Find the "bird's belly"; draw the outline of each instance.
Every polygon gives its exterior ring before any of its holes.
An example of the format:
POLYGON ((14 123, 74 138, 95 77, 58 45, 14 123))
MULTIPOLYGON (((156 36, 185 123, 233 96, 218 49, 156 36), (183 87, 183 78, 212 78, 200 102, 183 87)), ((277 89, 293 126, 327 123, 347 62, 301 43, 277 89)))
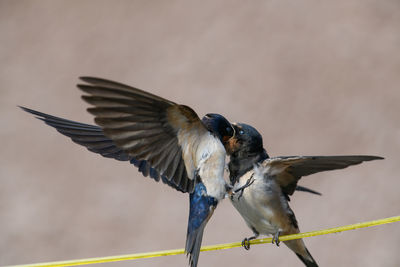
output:
POLYGON ((241 215, 246 222, 249 227, 254 229, 260 234, 268 235, 269 234, 273 234, 277 232, 278 228, 271 224, 270 220, 269 220, 268 216, 269 215, 260 217, 260 213, 268 214, 271 211, 265 210, 262 211, 258 209, 257 210, 248 205, 243 205, 243 204, 242 200, 240 204, 238 203, 234 204, 235 208, 240 211, 241 215))
MULTIPOLYGON (((250 228, 254 228, 259 234, 269 235, 267 234, 275 234, 279 230, 278 226, 273 224, 272 222, 275 215, 276 205, 279 205, 280 203, 275 194, 267 194, 265 190, 271 190, 274 188, 268 188, 268 185, 262 184, 263 185, 258 184, 264 182, 256 179, 253 184, 248 187, 244 189, 243 194, 239 199, 238 192, 231 200, 233 205, 238 211, 246 222, 250 228)), ((248 180, 246 179, 243 184, 248 180)))

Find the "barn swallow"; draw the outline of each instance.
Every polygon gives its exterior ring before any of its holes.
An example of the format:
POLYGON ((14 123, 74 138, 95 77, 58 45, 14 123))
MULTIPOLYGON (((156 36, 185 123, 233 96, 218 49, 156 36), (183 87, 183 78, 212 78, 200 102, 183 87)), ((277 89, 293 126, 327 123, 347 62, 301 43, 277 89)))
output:
POLYGON ((226 152, 224 146, 233 135, 234 131, 230 123, 222 116, 218 114, 208 114, 201 120, 195 112, 190 107, 178 104, 163 98, 133 87, 100 78, 82 77, 83 83, 77 86, 86 94, 81 97, 92 106, 86 110, 94 115, 97 126, 85 124, 57 117, 26 108, 21 107, 61 133, 71 138, 74 142, 84 146, 89 150, 105 157, 112 158, 123 161, 129 161, 136 166, 144 176, 149 176, 154 180, 163 182, 179 191, 189 193, 190 209, 185 250, 189 258, 190 267, 197 267, 202 238, 204 229, 219 201, 225 197, 228 187, 223 176, 225 165, 226 152))
MULTIPOLYGON (((263 146, 262 137, 256 129, 246 124, 238 123, 233 125, 236 135, 230 139, 226 148, 227 152, 230 157, 229 167, 230 175, 230 182, 234 192, 241 191, 241 194, 231 194, 231 202, 244 219, 246 223, 255 235, 244 239, 242 243, 246 250, 250 248, 249 240, 257 238, 260 234, 273 236, 272 242, 279 246, 279 235, 295 234, 300 232, 295 215, 289 206, 289 196, 293 194, 301 177, 319 172, 345 168, 351 165, 359 164, 364 161, 370 161, 384 158, 373 156, 354 155, 350 156, 302 156, 274 157, 270 158, 263 146)), ((311 267, 318 266, 301 239, 284 242, 300 259, 306 266, 311 267)))

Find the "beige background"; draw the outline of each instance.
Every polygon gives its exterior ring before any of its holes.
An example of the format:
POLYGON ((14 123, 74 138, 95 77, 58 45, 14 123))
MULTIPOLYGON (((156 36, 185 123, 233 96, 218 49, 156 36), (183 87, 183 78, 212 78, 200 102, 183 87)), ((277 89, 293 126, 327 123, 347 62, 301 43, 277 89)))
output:
MULTIPOLYGON (((367 163, 344 170, 319 174, 304 178, 301 183, 322 192, 322 197, 301 193, 296 193, 291 202, 303 232, 392 216, 400 215, 400 179, 398 172, 400 153, 400 0, 293 1, 283 0, 259 1, 0 1, 0 135, 2 143, 0 153, 0 265, 17 264, 142 252, 184 247, 188 209, 188 197, 165 186, 141 177, 133 166, 98 156, 75 144, 16 107, 22 105, 67 118, 92 123, 92 117, 84 110, 87 106, 80 98, 81 93, 75 87, 79 75, 94 75, 127 83, 192 107, 201 115, 210 112, 220 112, 232 121, 248 122, 258 128, 270 155, 305 155, 370 154, 385 156, 387 160, 367 163)), ((320 266, 400 266, 400 223, 390 225, 307 239, 306 244, 320 266)), ((296 256, 283 246, 277 248, 269 244, 255 246, 248 252, 242 249, 202 253, 198 266, 303 266, 296 256)), ((207 245, 240 240, 251 233, 228 201, 222 201, 206 229, 203 244, 207 245)), ((102 266, 187 266, 187 259, 181 255, 161 258, 109 264, 102 266)))

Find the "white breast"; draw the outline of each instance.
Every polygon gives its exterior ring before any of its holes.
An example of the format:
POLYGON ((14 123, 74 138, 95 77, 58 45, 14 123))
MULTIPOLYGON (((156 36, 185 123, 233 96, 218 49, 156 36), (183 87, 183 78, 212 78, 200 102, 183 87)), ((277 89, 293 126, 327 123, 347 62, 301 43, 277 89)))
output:
POLYGON ((189 179, 195 179, 194 175, 196 170, 198 171, 202 181, 207 189, 207 194, 219 200, 224 198, 226 191, 226 184, 223 173, 224 173, 226 151, 219 139, 214 136, 209 132, 205 130, 206 131, 202 134, 197 133, 197 128, 193 128, 185 131, 181 130, 178 133, 178 140, 182 150, 182 156, 184 160, 186 169, 189 179))
POLYGON ((250 186, 244 189, 243 195, 239 198, 239 194, 236 194, 231 200, 233 205, 239 212, 250 228, 254 228, 261 234, 274 234, 279 230, 279 226, 274 223, 274 218, 277 209, 280 209, 281 202, 279 192, 280 188, 272 181, 268 181, 260 171, 251 170, 240 178, 239 182, 234 185, 234 190, 244 185, 252 175, 255 180, 250 186))
POLYGON ((221 142, 215 137, 209 133, 208 135, 204 135, 200 141, 197 149, 195 159, 197 167, 198 165, 199 174, 207 190, 207 194, 219 200, 223 199, 225 195, 226 189, 226 183, 224 177, 224 172, 226 153, 224 148, 221 142))

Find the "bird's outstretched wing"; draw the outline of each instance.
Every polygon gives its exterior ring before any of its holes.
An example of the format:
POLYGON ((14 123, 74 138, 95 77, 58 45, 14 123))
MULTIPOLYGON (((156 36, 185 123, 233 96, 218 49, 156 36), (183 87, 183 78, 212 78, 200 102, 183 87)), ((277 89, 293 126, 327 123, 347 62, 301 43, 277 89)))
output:
MULTIPOLYGON (((113 158, 120 161, 129 161, 136 166, 141 173, 146 177, 148 176, 156 181, 160 180, 181 192, 186 192, 186 188, 194 186, 190 184, 185 188, 178 187, 164 176, 161 175, 153 168, 149 164, 146 160, 138 160, 130 156, 120 148, 119 148, 113 143, 111 139, 105 136, 101 128, 97 126, 81 123, 61 118, 24 107, 20 107, 25 111, 34 115, 48 125, 55 128, 60 133, 70 138, 74 142, 85 147, 90 151, 101 155, 108 158, 113 158)), ((189 182, 194 183, 191 179, 189 182)))
POLYGON ((349 166, 359 164, 365 161, 383 159, 382 157, 365 155, 351 155, 349 156, 299 156, 279 157, 275 157, 265 160, 262 164, 266 173, 270 177, 274 177, 281 187, 283 192, 288 195, 292 195, 296 188, 298 180, 303 176, 310 175, 319 172, 345 168, 349 166))
POLYGON ((197 114, 188 106, 180 105, 168 100, 136 88, 111 81, 92 77, 80 77, 87 84, 78 84, 79 88, 86 93, 82 98, 93 106, 87 110, 95 116, 95 121, 102 129, 105 135, 112 140, 114 144, 130 156, 138 160, 144 160, 161 175, 165 177, 183 191, 192 192, 197 165, 196 150, 201 139, 209 133, 197 114))

